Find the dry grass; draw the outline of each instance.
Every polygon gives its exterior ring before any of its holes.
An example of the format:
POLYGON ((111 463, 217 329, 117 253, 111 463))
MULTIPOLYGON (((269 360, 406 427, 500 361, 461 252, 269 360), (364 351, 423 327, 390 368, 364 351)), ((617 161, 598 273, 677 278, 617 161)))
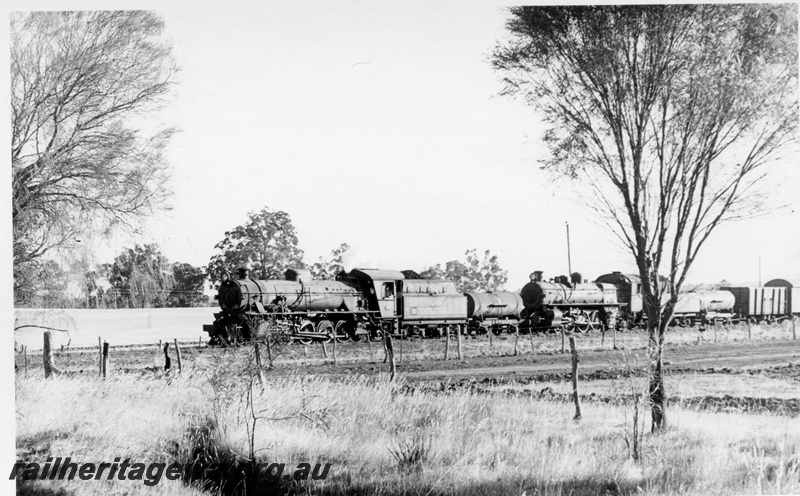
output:
MULTIPOLYGON (((583 405, 583 421, 573 422, 571 405, 463 392, 444 395, 418 392, 401 395, 389 384, 358 377, 335 381, 318 378, 285 377, 270 379, 263 388, 256 381, 251 396, 243 378, 230 375, 233 367, 219 366, 214 370, 200 371, 177 378, 138 378, 128 374, 104 381, 92 378, 60 378, 46 381, 37 375, 17 379, 17 448, 35 449, 34 459, 61 455, 85 462, 127 457, 140 462, 174 460, 188 453, 186 432, 193 427, 216 425, 218 445, 246 457, 252 445, 260 461, 280 461, 291 467, 301 462, 332 462, 329 480, 313 482, 305 488, 316 494, 510 494, 681 494, 800 493, 800 426, 797 419, 737 414, 716 414, 670 409, 670 430, 656 435, 645 435, 642 464, 632 463, 623 438, 630 424, 628 407, 583 405), (250 438, 251 412, 259 412, 254 435, 250 438)), ((85 494, 197 494, 197 489, 165 481, 151 489, 136 481, 80 482, 26 485, 29 494, 51 494, 60 489, 85 494)))
MULTIPOLYGON (((787 321, 776 325, 752 324, 749 339, 747 325, 740 324, 724 327, 719 325, 715 342, 722 343, 739 342, 748 340, 761 341, 792 338, 791 324, 787 321)), ((515 338, 513 334, 502 334, 493 338, 491 346, 487 335, 462 337, 462 352, 465 357, 513 356, 515 338)), ((440 359, 444 357, 445 339, 414 339, 394 341, 396 359, 406 361, 440 359)), ((331 363, 332 345, 327 345, 327 359, 320 344, 316 343, 305 347, 298 344, 291 345, 282 350, 276 363, 295 366, 331 363)), ((369 361, 382 362, 384 354, 381 341, 373 341, 371 355, 367 342, 363 339, 358 342, 346 342, 338 345, 339 363, 353 363, 369 361)), ((529 335, 519 334, 518 350, 520 354, 561 352, 561 338, 559 334, 535 334, 532 343, 529 335)), ((667 344, 715 343, 713 326, 708 326, 703 333, 696 327, 686 328, 674 327, 669 330, 665 338, 667 344)), ((645 330, 635 329, 616 333, 616 345, 618 349, 641 350, 647 348, 648 336, 645 330)), ((599 331, 580 334, 581 350, 611 350, 615 341, 612 332, 606 332, 604 338, 599 331)), ((450 355, 451 359, 456 356, 455 336, 451 340, 450 355)))

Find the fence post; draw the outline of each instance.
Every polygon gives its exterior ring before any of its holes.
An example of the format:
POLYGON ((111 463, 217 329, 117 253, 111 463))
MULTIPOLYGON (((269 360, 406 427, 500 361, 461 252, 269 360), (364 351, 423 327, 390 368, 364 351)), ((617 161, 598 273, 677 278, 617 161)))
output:
POLYGON ((751 330, 751 325, 749 316, 744 320, 746 320, 748 332, 748 340, 750 340, 752 339, 751 330))
POLYGON ((327 358, 327 352, 324 338, 321 342, 323 354, 324 359, 325 358, 327 358))
POLYGON ((170 370, 171 364, 171 360, 168 353, 169 345, 168 341, 167 343, 163 343, 163 349, 165 360, 165 365, 164 370, 166 371, 170 370))
POLYGON ((108 362, 109 346, 108 342, 103 342, 103 348, 102 375, 104 379, 107 377, 108 369, 108 362))
POLYGON ((793 314, 792 314, 791 318, 792 322, 792 330, 793 340, 795 340, 797 339, 796 335, 795 318, 793 314))
POLYGON ((53 373, 53 360, 51 342, 52 336, 50 331, 45 331, 43 339, 44 339, 43 348, 43 359, 45 378, 49 378, 53 373))
POLYGON ((337 358, 337 345, 338 337, 334 331, 333 340, 332 338, 333 343, 333 347, 332 351, 333 355, 333 363, 334 367, 338 367, 337 358))
POLYGON ((459 360, 463 360, 462 353, 462 340, 461 325, 457 323, 456 327, 457 337, 457 355, 459 360))
POLYGON ((531 353, 534 354, 535 354, 535 347, 534 342, 533 329, 531 328, 529 328, 529 334, 531 345, 531 353))
POLYGON ((98 338, 98 362, 99 376, 102 377, 103 375, 103 348, 102 339, 99 335, 98 338))
POLYGON ((446 337, 444 360, 448 360, 450 341, 450 326, 448 325, 446 326, 445 327, 446 333, 445 337, 446 337))
POLYGON ((260 352, 259 344, 256 340, 253 345, 256 365, 260 382, 264 386, 265 384, 265 378, 264 378, 260 352))
POLYGON ((579 359, 576 344, 576 337, 570 337, 569 340, 572 357, 572 374, 573 394, 576 412, 574 419, 577 420, 581 418, 580 400, 578 390, 578 375, 579 359))
POLYGON ((718 327, 717 320, 718 319, 714 318, 714 342, 717 343, 718 341, 718 337, 717 335, 718 331, 718 327))
MULTIPOLYGON (((391 332, 389 332, 389 329, 385 329, 384 335, 384 344, 386 352, 390 365, 390 370, 391 374, 390 378, 390 382, 394 382, 396 375, 396 366, 393 347, 391 332)), ((395 321, 393 328, 396 324, 399 328, 399 322, 395 321)))
POLYGON ((564 326, 561 326, 561 352, 562 354, 565 353, 565 330, 564 326))
POLYGON ((613 349, 616 350, 617 350, 616 339, 616 322, 612 328, 612 339, 613 349))
POLYGON ((181 352, 180 348, 178 344, 177 338, 174 338, 174 343, 176 351, 178 370, 179 373, 182 372, 182 359, 181 352))
POLYGON ((490 327, 489 326, 488 331, 489 343, 490 349, 493 348, 493 335, 494 333, 492 328, 490 327))

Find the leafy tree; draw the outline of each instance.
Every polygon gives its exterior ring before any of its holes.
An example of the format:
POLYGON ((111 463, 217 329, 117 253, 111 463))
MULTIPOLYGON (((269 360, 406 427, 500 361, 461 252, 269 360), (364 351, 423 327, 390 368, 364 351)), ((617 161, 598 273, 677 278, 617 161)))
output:
POLYGON ((36 264, 31 264, 20 268, 18 275, 21 279, 20 284, 15 286, 14 297, 16 306, 21 306, 43 308, 62 308, 68 305, 68 299, 65 294, 68 284, 67 274, 57 262, 50 260, 43 260, 36 264))
POLYGON ((109 280, 114 291, 106 297, 118 298, 114 306, 125 306, 134 308, 161 307, 166 306, 167 298, 174 286, 174 278, 172 268, 168 261, 161 253, 157 245, 151 244, 143 247, 138 245, 132 249, 128 249, 115 258, 114 263, 107 267, 109 274, 109 280))
POLYGON ((331 251, 331 259, 326 261, 321 257, 310 267, 310 271, 313 278, 318 279, 334 279, 337 274, 344 270, 343 261, 343 254, 349 250, 350 246, 346 243, 342 243, 339 247, 331 251))
POLYGON ((507 271, 500 267, 497 255, 491 255, 489 250, 485 250, 483 260, 479 257, 476 250, 472 249, 465 252, 466 259, 465 263, 455 260, 447 262, 443 271, 440 264, 427 268, 420 273, 421 277, 427 279, 446 279, 454 281, 459 291, 465 292, 480 291, 495 291, 502 290, 503 286, 507 280, 507 271))
POLYGON ((31 281, 22 274, 31 266, 34 272, 45 255, 59 248, 68 248, 81 233, 128 225, 162 205, 169 192, 166 186, 168 173, 163 150, 174 130, 168 128, 146 134, 131 124, 144 115, 159 108, 170 89, 176 69, 170 54, 171 47, 161 39, 163 23, 154 13, 137 11, 97 11, 93 12, 49 12, 15 13, 11 14, 11 130, 13 247, 15 287, 31 281))
POLYGON ((203 292, 203 287, 206 277, 206 267, 197 268, 187 263, 183 263, 175 262, 172 266, 174 285, 169 295, 169 300, 170 306, 187 307, 199 306, 205 303, 207 299, 203 292))
POLYGON ((208 269, 208 276, 213 286, 220 282, 223 274, 233 275, 240 266, 250 268, 250 277, 256 279, 280 279, 287 268, 304 268, 303 251, 298 248, 298 239, 289 215, 282 211, 272 212, 266 207, 259 212, 249 212, 247 223, 225 233, 225 238, 214 247, 221 252, 211 257, 208 269))
POLYGON ((544 137, 553 154, 543 168, 556 176, 570 177, 584 184, 594 212, 601 213, 637 263, 649 332, 650 390, 653 430, 666 426, 666 395, 663 379, 663 337, 686 277, 701 247, 721 222, 759 210, 753 196, 777 155, 793 142, 797 127, 797 5, 791 4, 594 6, 527 7, 513 8, 507 26, 513 37, 495 50, 492 63, 503 76, 505 94, 518 95, 543 114, 549 128, 544 137), (665 306, 660 304, 664 291, 672 294, 665 306), (668 275, 668 283, 663 285, 658 274, 668 275))

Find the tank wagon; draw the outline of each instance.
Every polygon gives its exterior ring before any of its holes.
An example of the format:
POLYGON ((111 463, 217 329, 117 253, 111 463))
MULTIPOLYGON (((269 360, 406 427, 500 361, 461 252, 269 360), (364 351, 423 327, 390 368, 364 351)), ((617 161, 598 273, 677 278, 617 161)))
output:
POLYGON ((505 332, 513 332, 516 326, 519 326, 524 307, 521 295, 511 292, 466 292, 465 296, 467 301, 468 333, 481 334, 491 332, 498 334, 505 332))
POLYGON ((716 322, 731 323, 734 317, 734 307, 735 299, 733 294, 727 291, 719 290, 717 291, 702 291, 681 293, 675 306, 673 317, 673 322, 679 326, 684 327, 700 323, 711 323, 716 322))

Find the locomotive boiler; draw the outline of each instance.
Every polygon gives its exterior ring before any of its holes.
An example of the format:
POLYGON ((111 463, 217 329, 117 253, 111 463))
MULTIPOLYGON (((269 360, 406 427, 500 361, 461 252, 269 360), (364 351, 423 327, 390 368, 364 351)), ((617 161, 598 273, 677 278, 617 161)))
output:
POLYGON ((531 276, 531 281, 524 286, 520 293, 524 308, 522 316, 526 321, 521 325, 534 329, 552 329, 565 327, 571 330, 585 331, 605 325, 614 325, 619 305, 617 298, 617 289, 614 285, 601 283, 581 283, 581 273, 572 273, 570 281, 563 275, 548 283, 542 279, 543 271, 535 271, 531 276))

